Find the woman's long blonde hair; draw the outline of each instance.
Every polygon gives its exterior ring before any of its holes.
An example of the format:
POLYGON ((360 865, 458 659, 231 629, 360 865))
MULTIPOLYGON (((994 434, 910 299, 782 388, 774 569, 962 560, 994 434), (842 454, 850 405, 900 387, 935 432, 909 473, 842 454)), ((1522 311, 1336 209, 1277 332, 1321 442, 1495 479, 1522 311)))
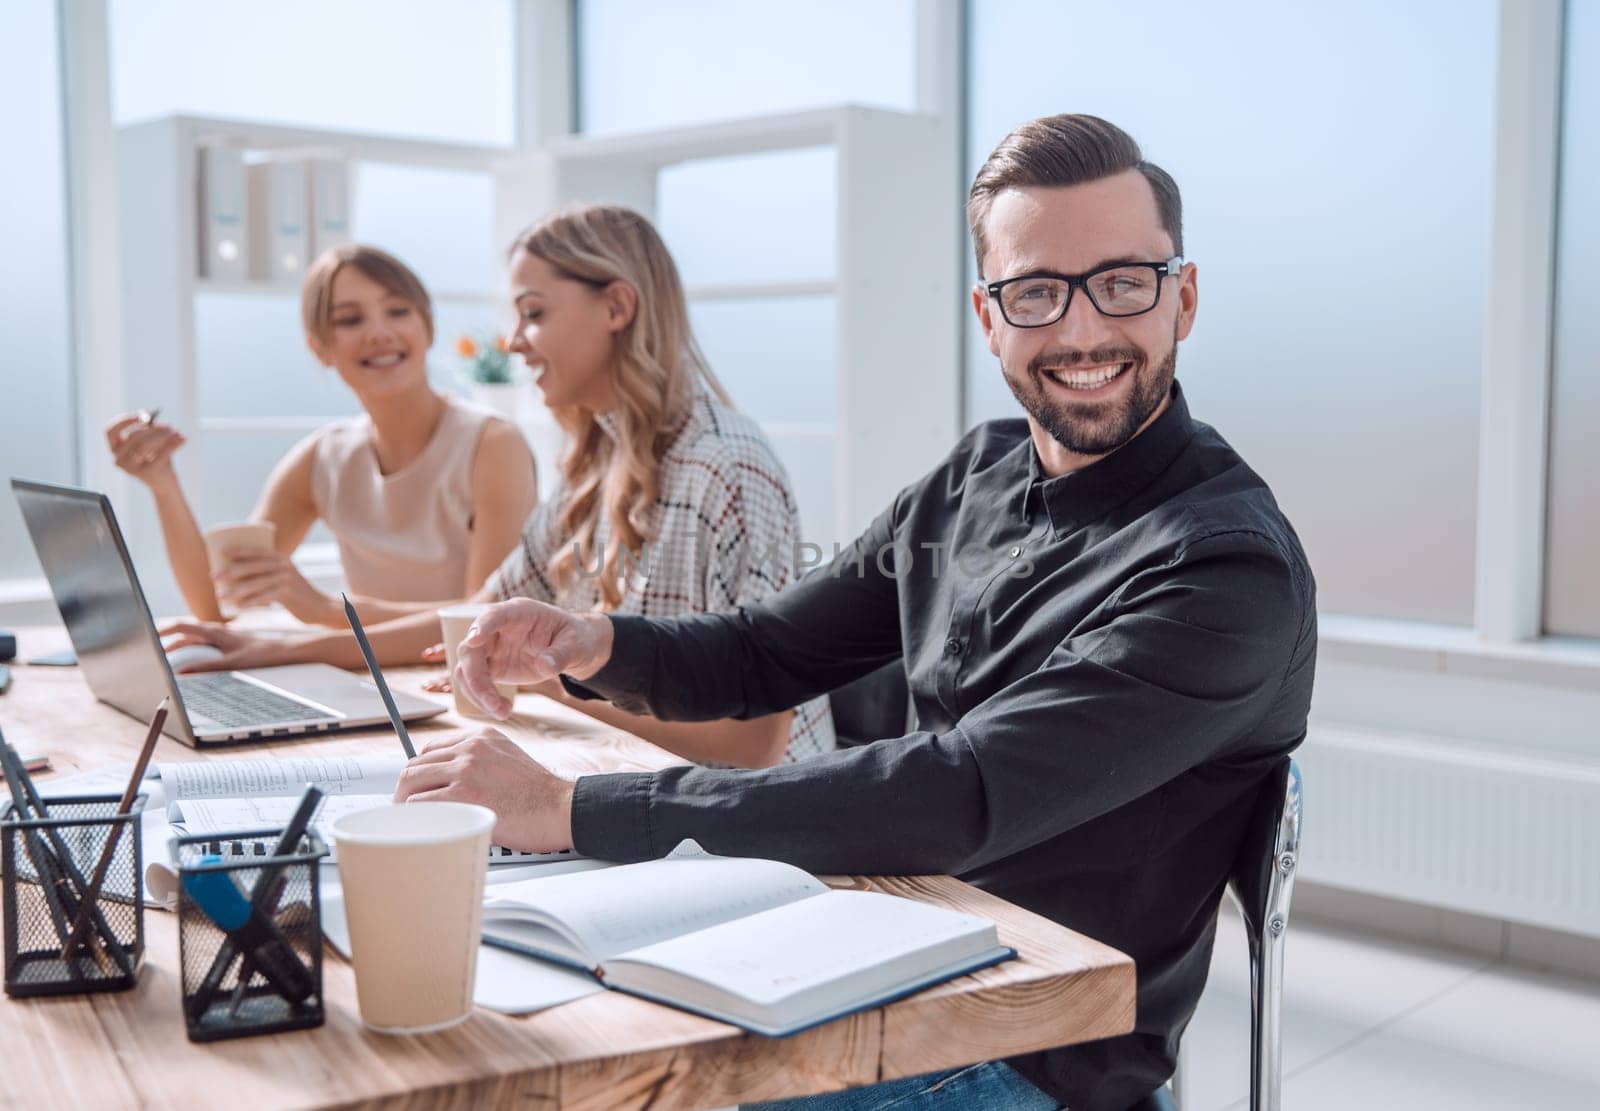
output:
POLYGON ((725 404, 732 403, 699 349, 689 325, 686 300, 676 265, 656 230, 644 216, 623 206, 596 204, 562 210, 519 234, 509 254, 525 249, 564 276, 601 288, 616 280, 627 283, 636 293, 637 305, 632 322, 617 335, 612 385, 619 404, 612 414, 615 439, 596 421, 596 413, 579 405, 557 408, 554 414, 570 441, 560 463, 565 493, 555 512, 558 543, 549 570, 558 591, 573 581, 579 567, 594 567, 594 547, 602 518, 611 525, 600 563, 600 608, 609 611, 620 605, 625 562, 656 537, 655 505, 663 456, 689 415, 697 377, 725 404))

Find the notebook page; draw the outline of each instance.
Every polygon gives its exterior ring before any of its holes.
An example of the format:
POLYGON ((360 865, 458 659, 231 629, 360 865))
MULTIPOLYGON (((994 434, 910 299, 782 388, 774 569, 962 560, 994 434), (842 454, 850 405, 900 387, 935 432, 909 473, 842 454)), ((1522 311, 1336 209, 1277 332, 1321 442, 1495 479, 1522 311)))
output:
POLYGON ((157 770, 169 802, 186 799, 210 799, 273 796, 298 797, 307 783, 314 784, 327 795, 360 794, 392 794, 406 759, 398 753, 392 756, 336 756, 194 761, 159 764, 157 770))
MULTIPOLYGON (((168 806, 168 821, 188 835, 285 826, 299 804, 298 797, 270 796, 266 797, 189 799, 174 802, 168 806)), ((335 820, 347 814, 387 805, 391 802, 389 795, 330 795, 322 801, 313 825, 326 842, 327 827, 335 820)))
MULTIPOLYGON (((166 816, 175 834, 204 834, 286 826, 300 800, 286 795, 248 798, 188 799, 174 802, 167 807, 166 816)), ((327 795, 321 802, 311 827, 328 847, 328 861, 336 860, 336 847, 331 834, 332 823, 346 814, 390 805, 391 795, 363 794, 327 795)), ((529 853, 491 845, 487 856, 491 865, 538 864, 583 859, 570 850, 553 853, 529 853)), ((260 855, 271 850, 272 842, 261 842, 266 847, 258 852, 254 842, 227 842, 221 846, 224 853, 260 855)))
POLYGON ((584 945, 597 964, 628 950, 827 892, 826 886, 804 871, 779 862, 694 854, 674 855, 663 859, 591 872, 524 881, 495 887, 485 902, 484 927, 491 932, 496 921, 517 920, 520 908, 535 908, 541 915, 564 924, 584 945))
POLYGON ((762 1008, 784 1011, 833 1010, 939 968, 999 946, 995 924, 989 920, 903 898, 871 892, 830 890, 826 894, 627 953, 610 964, 607 978, 626 985, 636 980, 668 995, 672 980, 680 977, 718 989, 705 997, 750 1001, 762 1008), (657 968, 677 974, 670 979, 650 974, 657 968))

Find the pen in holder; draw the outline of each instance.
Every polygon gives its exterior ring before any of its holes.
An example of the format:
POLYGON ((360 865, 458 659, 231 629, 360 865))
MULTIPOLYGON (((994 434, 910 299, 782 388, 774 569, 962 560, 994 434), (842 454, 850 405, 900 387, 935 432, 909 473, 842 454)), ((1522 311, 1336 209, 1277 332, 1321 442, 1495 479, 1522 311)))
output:
POLYGON ((184 1014, 189 1040, 200 1042, 319 1026, 325 1018, 322 984, 322 939, 318 863, 328 852, 320 839, 310 832, 299 838, 294 851, 272 854, 282 830, 268 829, 225 834, 190 835, 173 840, 180 882, 179 941, 184 1014))
POLYGON ((141 877, 143 869, 139 823, 145 797, 137 796, 128 812, 120 815, 117 795, 48 799, 48 817, 21 817, 15 803, 8 802, 0 817, 0 889, 4 905, 4 990, 13 997, 83 992, 124 990, 135 985, 144 955, 144 927, 141 877), (98 885, 86 878, 100 872, 98 885))

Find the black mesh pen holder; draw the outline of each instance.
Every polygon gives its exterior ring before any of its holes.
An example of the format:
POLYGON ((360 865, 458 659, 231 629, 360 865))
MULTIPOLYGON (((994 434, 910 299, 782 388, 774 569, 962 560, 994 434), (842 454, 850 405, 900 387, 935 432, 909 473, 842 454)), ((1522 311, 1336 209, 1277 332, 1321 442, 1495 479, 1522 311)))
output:
POLYGON ((135 986, 144 957, 144 925, 141 878, 143 869, 139 820, 146 798, 138 795, 129 813, 118 816, 119 795, 62 797, 45 800, 51 817, 20 819, 12 803, 0 811, 0 897, 4 906, 4 992, 13 997, 124 990, 135 986), (116 835, 98 891, 93 882, 107 844, 116 835))
POLYGON ((325 844, 313 834, 306 834, 293 854, 270 855, 283 831, 268 829, 216 835, 190 835, 173 841, 180 883, 178 911, 182 1001, 189 1040, 204 1042, 320 1026, 325 1020, 318 862, 328 854, 325 844))

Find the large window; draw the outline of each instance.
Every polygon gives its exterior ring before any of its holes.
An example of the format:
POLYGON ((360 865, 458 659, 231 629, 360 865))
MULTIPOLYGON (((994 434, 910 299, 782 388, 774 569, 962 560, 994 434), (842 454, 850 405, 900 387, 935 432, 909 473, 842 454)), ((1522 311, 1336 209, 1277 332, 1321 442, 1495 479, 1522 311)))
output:
POLYGON ((739 0, 580 0, 578 44, 579 110, 582 130, 589 133, 642 130, 816 107, 846 102, 910 110, 914 103, 913 0, 810 0, 802 4, 753 4, 739 0))
MULTIPOLYGON (((1487 264, 1497 7, 1491 0, 1358 0, 1336 5, 1284 5, 1266 0, 1200 4, 1154 0, 1138 10, 1083 2, 1041 5, 975 0, 970 36, 969 172, 1010 128, 1032 116, 1071 111, 1100 114, 1132 132, 1148 157, 1171 171, 1185 194, 1185 252, 1199 266, 1200 310, 1195 331, 1180 353, 1179 372, 1197 417, 1215 425, 1267 479, 1302 535, 1318 577, 1321 610, 1469 625, 1472 621, 1479 388, 1487 264)), ((971 328, 968 418, 976 420, 1017 413, 993 360, 971 328)))
MULTIPOLYGON (((19 476, 56 481, 73 481, 76 467, 65 203, 56 10, 52 0, 17 0, 0 5, 0 102, 9 105, 0 134, 6 169, 0 176, 0 286, 0 330, 7 348, 0 372, 0 470, 4 477, 19 476)), ((40 573, 9 488, 0 489, 0 579, 33 578, 40 573)))
POLYGON ((1600 426, 1600 316, 1594 309, 1600 298, 1600 272, 1595 263, 1600 250, 1600 215, 1594 203, 1600 191, 1600 4, 1579 2, 1567 6, 1558 227, 1547 542, 1545 625, 1549 632, 1600 637, 1600 593, 1595 572, 1600 565, 1600 498, 1595 491, 1600 469, 1600 443, 1593 430, 1600 426))
POLYGON ((272 0, 109 0, 114 115, 117 125, 176 112, 244 119, 260 122, 503 145, 514 143, 514 24, 511 0, 483 0, 444 4, 431 0, 272 0))

